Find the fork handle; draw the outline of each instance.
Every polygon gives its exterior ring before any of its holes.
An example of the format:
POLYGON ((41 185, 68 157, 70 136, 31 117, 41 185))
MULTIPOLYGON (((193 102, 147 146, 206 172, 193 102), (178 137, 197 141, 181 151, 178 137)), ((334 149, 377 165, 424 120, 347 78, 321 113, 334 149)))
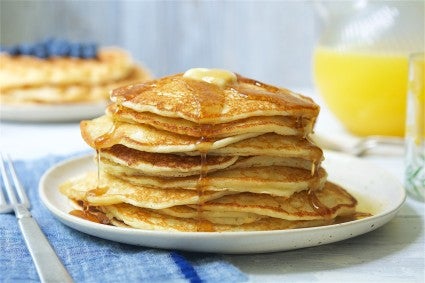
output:
POLYGON ((18 219, 19 225, 28 249, 32 257, 39 275, 41 282, 73 282, 71 277, 63 265, 40 228, 35 219, 30 216, 25 216, 18 219))

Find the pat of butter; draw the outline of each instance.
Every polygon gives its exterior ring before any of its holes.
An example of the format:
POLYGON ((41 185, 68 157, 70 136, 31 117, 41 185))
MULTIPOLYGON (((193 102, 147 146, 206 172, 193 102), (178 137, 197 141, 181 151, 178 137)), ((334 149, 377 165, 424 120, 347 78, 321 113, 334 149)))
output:
POLYGON ((218 69, 197 68, 193 68, 188 70, 184 73, 183 77, 207 82, 208 83, 214 84, 220 87, 224 87, 229 84, 237 81, 236 75, 232 72, 226 70, 218 69))

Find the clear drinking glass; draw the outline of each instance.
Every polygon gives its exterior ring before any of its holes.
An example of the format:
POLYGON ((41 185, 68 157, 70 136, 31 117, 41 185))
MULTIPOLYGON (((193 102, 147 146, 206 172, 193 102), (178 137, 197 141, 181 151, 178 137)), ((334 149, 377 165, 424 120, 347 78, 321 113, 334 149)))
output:
POLYGON ((405 184, 407 192, 413 197, 422 201, 425 201, 425 91, 424 84, 425 68, 424 53, 415 53, 410 56, 409 61, 409 79, 407 99, 406 120, 406 133, 405 137, 406 151, 406 159, 405 184))

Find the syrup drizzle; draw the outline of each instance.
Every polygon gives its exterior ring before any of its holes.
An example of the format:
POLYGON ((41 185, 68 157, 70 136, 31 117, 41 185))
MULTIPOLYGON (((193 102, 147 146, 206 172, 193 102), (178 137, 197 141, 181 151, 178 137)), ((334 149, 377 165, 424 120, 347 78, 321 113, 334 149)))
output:
POLYGON ((200 170, 199 177, 197 181, 196 188, 198 194, 197 215, 196 227, 198 232, 214 231, 212 224, 204 219, 203 214, 203 206, 205 202, 205 191, 208 186, 208 181, 207 177, 208 171, 208 167, 207 163, 208 153, 211 148, 213 144, 207 137, 210 132, 211 128, 209 125, 205 125, 199 124, 199 128, 201 132, 201 138, 197 141, 196 146, 197 149, 200 153, 200 170))
POLYGON ((196 187, 198 195, 197 216, 197 231, 200 232, 212 231, 214 230, 211 223, 205 220, 203 216, 203 206, 205 202, 204 194, 206 189, 208 185, 207 172, 208 174, 208 168, 206 164, 207 162, 207 152, 201 152, 200 156, 201 164, 201 168, 199 176, 196 187))
POLYGON ((325 216, 325 217, 328 216, 330 217, 332 212, 331 209, 330 209, 321 202, 315 193, 314 190, 310 189, 308 189, 307 196, 308 196, 308 200, 310 205, 313 209, 315 211, 320 215, 325 216))
POLYGON ((236 84, 234 87, 235 90, 246 95, 248 100, 262 101, 269 102, 284 108, 296 110, 307 109, 318 111, 317 106, 312 103, 309 99, 301 99, 295 95, 287 95, 292 93, 288 90, 270 85, 251 79, 240 76, 238 76, 238 81, 244 83, 242 84, 236 84), (245 84, 254 85, 258 86, 260 88, 255 88, 247 87, 245 84))
POLYGON ((296 118, 296 122, 295 127, 298 128, 302 128, 303 126, 303 118, 302 116, 299 116, 296 118))
POLYGON ((200 155, 200 172, 196 187, 198 195, 197 214, 197 231, 214 231, 212 224, 203 218, 203 205, 205 202, 205 191, 208 186, 208 168, 207 163, 208 153, 213 145, 213 140, 210 138, 214 130, 214 125, 208 124, 203 124, 202 121, 204 118, 219 117, 221 114, 224 107, 225 99, 224 93, 222 89, 212 84, 196 81, 187 78, 186 82, 188 89, 194 89, 196 94, 194 98, 198 108, 198 120, 199 138, 196 143, 196 148, 200 155))
POLYGON ((96 187, 99 187, 100 185, 100 181, 101 175, 100 177, 101 172, 100 168, 101 164, 101 149, 96 149, 96 155, 97 153, 96 157, 97 171, 97 183, 96 187))
POLYGON ((151 89, 155 87, 156 87, 158 81, 154 79, 154 81, 143 83, 127 86, 119 88, 113 90, 111 94, 111 99, 116 102, 119 107, 123 102, 132 100, 137 97, 140 93, 151 89))
POLYGON ((316 160, 313 160, 312 163, 311 170, 310 174, 311 172, 311 176, 313 176, 315 174, 316 170, 316 160))
POLYGON ((101 161, 102 149, 109 146, 113 143, 116 130, 120 124, 115 117, 118 112, 122 109, 122 103, 124 100, 118 97, 117 99, 116 106, 112 115, 113 123, 109 130, 105 133, 97 137, 94 141, 94 146, 96 151, 97 175, 97 179, 96 188, 86 191, 86 197, 97 197, 102 195, 107 192, 108 188, 102 186, 101 171, 102 173, 101 166, 101 161))

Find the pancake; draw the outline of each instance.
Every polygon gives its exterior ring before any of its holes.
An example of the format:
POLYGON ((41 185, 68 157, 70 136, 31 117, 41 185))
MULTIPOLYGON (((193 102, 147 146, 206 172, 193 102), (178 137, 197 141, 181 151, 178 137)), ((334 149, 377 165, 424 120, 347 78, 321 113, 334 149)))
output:
POLYGON ((126 148, 120 145, 114 145, 111 149, 101 150, 98 154, 98 160, 100 163, 100 169, 113 175, 136 176, 143 176, 174 177, 199 176, 202 170, 208 171, 208 175, 217 170, 230 169, 238 169, 254 167, 279 166, 298 168, 308 170, 312 176, 320 168, 310 161, 296 158, 288 158, 265 156, 251 156, 247 157, 227 156, 208 156, 205 163, 203 165, 198 156, 189 156, 173 154, 158 154, 138 151, 126 148), (125 148, 126 154, 119 152, 110 153, 109 151, 118 147, 125 148))
MULTIPOLYGON (((332 223, 337 216, 342 217, 353 214, 355 210, 356 200, 340 187, 332 183, 327 183, 322 191, 315 192, 314 201, 308 200, 312 197, 306 192, 295 194, 289 198, 268 198, 264 196, 257 196, 244 193, 224 196, 204 203, 202 207, 203 227, 210 231, 228 231, 263 230, 264 226, 269 226, 270 230, 307 227, 328 224, 332 223)), ((197 217, 199 212, 196 207, 178 206, 162 209, 147 209, 127 204, 119 204, 96 207, 109 217, 119 219, 129 226, 142 229, 161 230, 196 231, 199 227, 197 217)))
MULTIPOLYGON (((74 200, 83 201, 92 206, 99 206, 122 203, 128 203, 136 206, 148 208, 158 209, 175 206, 175 205, 196 204, 200 201, 200 197, 196 191, 170 188, 166 190, 155 188, 140 186, 119 179, 107 174, 103 174, 101 179, 102 183, 98 186, 97 181, 97 176, 95 172, 90 172, 84 175, 76 177, 62 184, 59 189, 61 193, 74 200)), ((220 192, 205 192, 202 196, 202 200, 205 201, 220 197, 230 192, 222 191, 220 192)))
POLYGON ((146 152, 133 149, 118 144, 109 148, 98 151, 100 162, 114 165, 116 167, 120 165, 124 167, 116 170, 126 175, 147 175, 169 177, 181 177, 195 175, 199 175, 202 169, 210 173, 227 168, 233 169, 242 168, 271 166, 273 165, 300 168, 308 170, 313 174, 318 167, 319 163, 300 158, 292 157, 270 156, 254 156, 218 155, 209 155, 204 164, 200 160, 199 156, 190 156, 179 154, 167 154, 146 152))
MULTIPOLYGON (((214 124, 210 125, 208 132, 210 138, 219 138, 249 133, 274 133, 287 136, 288 135, 305 136, 312 131, 314 121, 301 117, 279 116, 256 116, 226 123, 214 124)), ((201 138, 205 133, 199 129, 199 125, 191 121, 180 118, 174 118, 161 116, 150 112, 139 112, 123 107, 118 107, 115 103, 111 103, 106 110, 106 114, 117 121, 150 125, 158 129, 178 134, 191 136, 201 138)))
MULTIPOLYGON (((261 167, 241 168, 222 170, 210 173, 203 177, 203 186, 206 191, 222 191, 263 193, 286 197, 291 195, 296 192, 309 189, 314 190, 320 190, 323 186, 326 180, 327 174, 323 168, 319 168, 313 176, 309 170, 280 166, 268 166, 266 167, 261 167)), ((196 190, 199 184, 199 175, 176 178, 165 178, 156 176, 140 175, 140 173, 129 170, 121 166, 110 163, 102 162, 100 166, 104 172, 127 181, 138 186, 142 186, 160 188, 166 190, 170 188, 177 189, 196 190)))
POLYGON ((119 204, 117 205, 103 206, 99 208, 112 220, 118 220, 133 228, 149 230, 163 230, 170 231, 193 232, 201 231, 212 232, 263 231, 291 229, 328 225, 333 223, 333 219, 292 221, 275 218, 267 217, 250 223, 246 223, 239 225, 233 225, 217 224, 206 221, 200 222, 195 219, 173 217, 169 215, 161 214, 153 210, 146 209, 125 204, 119 204))
POLYGON ((48 84, 44 85, 28 86, 17 88, 1 89, 1 102, 10 105, 14 104, 18 105, 23 103, 28 104, 42 104, 46 103, 51 104, 62 103, 81 103, 102 101, 106 101, 109 96, 110 90, 122 85, 126 85, 132 83, 145 81, 151 77, 144 68, 134 67, 128 76, 118 80, 94 85, 85 84, 65 85, 56 85, 48 84))
POLYGON ((264 217, 264 216, 252 213, 240 212, 224 211, 226 212, 209 210, 209 211, 204 210, 200 211, 199 209, 185 205, 183 206, 176 206, 155 211, 161 214, 179 218, 192 219, 196 219, 201 215, 202 219, 204 219, 212 223, 218 224, 237 225, 245 224, 254 222, 264 217))
MULTIPOLYGON (((197 138, 164 131, 148 126, 141 124, 120 123, 114 122, 107 116, 102 117, 87 121, 82 121, 80 125, 83 138, 90 146, 97 149, 110 147, 116 144, 120 144, 141 151, 161 153, 185 153, 191 155, 199 155, 199 144, 200 140, 197 138)), ((321 149, 306 139, 299 138, 294 136, 289 136, 284 139, 279 135, 272 133, 261 135, 257 133, 249 133, 220 139, 214 139, 209 141, 208 155, 236 155, 240 156, 263 155, 287 157, 295 157, 313 161, 317 163, 323 159, 321 149)))
POLYGON ((303 117, 315 120, 319 112, 319 106, 309 98, 282 88, 275 87, 237 75, 237 83, 231 83, 223 87, 210 83, 184 77, 182 73, 148 82, 114 89, 111 95, 112 101, 137 112, 149 112, 166 117, 180 118, 201 124, 215 124, 231 122, 251 117, 270 116, 282 116, 303 117))
MULTIPOLYGON (((319 167, 318 164, 311 161, 305 159, 288 157, 272 156, 266 156, 259 155, 255 156, 239 156, 236 162, 227 168, 231 169, 235 169, 255 167, 280 166, 298 168, 302 169, 309 170, 311 175, 315 173, 319 167)), ((211 155, 206 159, 211 158, 211 155)))
MULTIPOLYGON (((92 120, 81 121, 80 126, 83 139, 92 147, 98 149, 107 148, 117 144, 125 145, 127 147, 147 152, 168 153, 172 153, 196 151, 200 148, 199 139, 195 137, 186 136, 160 130, 153 127, 141 124, 135 124, 114 122, 110 117, 105 115, 92 120)), ((240 135, 213 140, 209 141, 211 149, 223 147, 241 140, 260 135, 257 133, 249 133, 240 135)))
POLYGON ((327 182, 322 190, 315 191, 305 190, 294 194, 289 197, 280 197, 264 194, 244 193, 224 196, 214 200, 208 201, 202 205, 202 209, 206 211, 219 211, 244 212, 284 219, 289 220, 303 220, 326 219, 332 219, 341 216, 351 215, 355 212, 356 200, 342 188, 335 184, 327 182))
MULTIPOLYGON (((124 173, 126 167, 133 169, 135 169, 130 171, 138 175, 146 175, 170 177, 181 177, 200 174, 202 169, 211 172, 226 168, 237 162, 238 156, 212 156, 208 158, 202 168, 200 158, 196 156, 188 156, 172 154, 164 154, 145 152, 136 150, 120 145, 114 145, 113 147, 106 149, 100 151, 100 159, 103 164, 109 160, 117 165, 125 166, 122 170, 124 173)), ((127 173, 128 175, 132 173, 127 173)))
POLYGON ((54 57, 47 59, 42 59, 30 56, 11 56, 1 52, 0 57, 1 64, 0 73, 0 89, 3 91, 7 89, 33 86, 54 85, 58 86, 69 85, 92 85, 108 83, 112 81, 116 81, 129 76, 133 69, 134 64, 128 53, 123 50, 116 48, 105 48, 99 50, 97 58, 93 59, 85 59, 69 57, 54 57))
MULTIPOLYGON (((316 163, 322 161, 323 157, 323 151, 318 147, 307 139, 294 136, 288 136, 282 139, 282 136, 273 133, 269 133, 250 138, 244 139, 240 141, 232 143, 222 147, 211 147, 208 152, 209 155, 226 155, 249 156, 257 155, 268 156, 289 157, 300 158, 313 161, 316 163)), ((199 155, 200 151, 195 151, 193 152, 187 152, 188 155, 199 155)))
MULTIPOLYGON (((297 193, 289 198, 270 198, 245 193, 225 196, 205 202, 202 207, 202 214, 203 228, 207 228, 207 231, 228 231, 263 230, 264 226, 270 227, 269 230, 307 227, 328 224, 333 222, 336 217, 343 217, 347 215, 352 215, 355 211, 356 200, 343 189, 334 183, 327 183, 322 191, 315 192, 314 200, 308 200, 312 197, 306 192, 297 193)), ((142 229, 163 230, 195 231, 199 229, 197 217, 199 212, 196 206, 175 206, 163 209, 148 209, 126 204, 100 206, 96 208, 106 213, 107 217, 119 219, 131 227, 142 229)))

